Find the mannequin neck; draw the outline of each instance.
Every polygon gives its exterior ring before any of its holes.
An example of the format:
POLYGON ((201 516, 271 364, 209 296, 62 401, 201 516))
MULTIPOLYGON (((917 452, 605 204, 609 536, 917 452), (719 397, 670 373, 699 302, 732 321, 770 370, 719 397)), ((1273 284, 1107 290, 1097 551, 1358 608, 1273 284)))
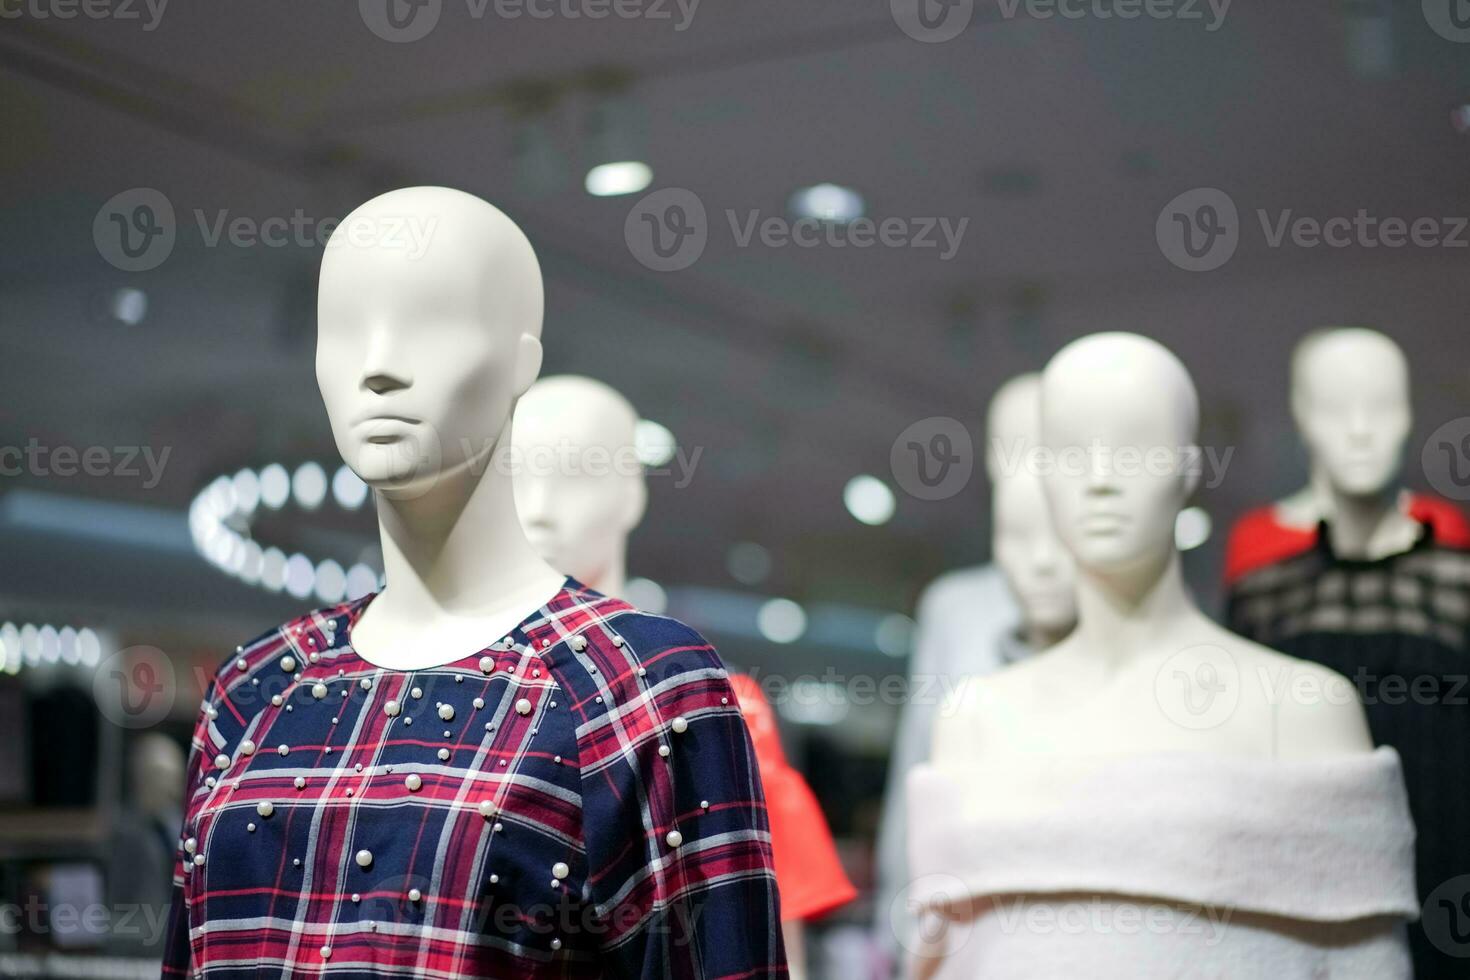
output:
POLYGON ((1030 652, 1038 653, 1050 648, 1066 637, 1071 631, 1072 627, 1052 627, 1039 624, 1023 623, 1020 631, 1020 635, 1030 652))
POLYGON ((615 598, 623 598, 627 579, 626 564, 626 540, 619 540, 613 553, 605 563, 602 571, 584 583, 596 591, 615 598))
POLYGON ((1333 553, 1344 558, 1374 560, 1407 551, 1418 538, 1419 524, 1406 514, 1401 504, 1402 490, 1391 485, 1376 493, 1354 496, 1331 487, 1328 532, 1333 553))
POLYGON ((562 578, 539 557, 526 539, 515 510, 511 477, 492 464, 509 438, 508 422, 487 457, 470 463, 456 472, 444 474, 428 493, 407 499, 376 493, 376 499, 387 589, 371 604, 377 612, 398 617, 421 617, 421 623, 443 616, 474 616, 526 591, 540 592, 545 582, 562 578))
POLYGON ((1101 661, 1108 672, 1118 669, 1134 658, 1167 642, 1175 627, 1201 616, 1184 583, 1178 550, 1171 548, 1165 554, 1125 570, 1104 572, 1082 568, 1078 569, 1078 624, 1072 638, 1088 657, 1101 661))

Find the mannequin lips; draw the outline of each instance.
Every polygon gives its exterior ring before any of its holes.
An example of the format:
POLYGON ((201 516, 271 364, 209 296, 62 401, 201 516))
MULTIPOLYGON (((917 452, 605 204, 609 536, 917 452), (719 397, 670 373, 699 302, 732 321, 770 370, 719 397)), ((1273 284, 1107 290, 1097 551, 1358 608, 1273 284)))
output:
POLYGON ((356 427, 361 435, 367 442, 375 444, 385 444, 400 441, 408 437, 416 426, 420 424, 418 420, 402 416, 383 415, 366 418, 357 422, 356 427))
POLYGON ((1098 536, 1115 534, 1121 532, 1129 522, 1122 514, 1098 513, 1085 515, 1081 522, 1084 533, 1098 536))

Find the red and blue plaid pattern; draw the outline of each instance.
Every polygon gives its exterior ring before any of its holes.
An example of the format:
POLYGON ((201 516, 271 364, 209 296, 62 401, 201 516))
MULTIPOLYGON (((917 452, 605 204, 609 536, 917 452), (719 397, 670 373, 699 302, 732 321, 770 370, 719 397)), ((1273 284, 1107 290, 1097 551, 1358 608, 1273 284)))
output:
POLYGON ((757 978, 786 975, 764 799, 748 733, 719 657, 698 634, 674 620, 648 615, 569 580, 559 595, 509 635, 477 654, 432 670, 394 671, 372 666, 352 650, 349 631, 371 597, 306 615, 243 646, 212 680, 192 742, 185 819, 163 975, 217 978, 299 975, 532 978, 575 977, 757 978))

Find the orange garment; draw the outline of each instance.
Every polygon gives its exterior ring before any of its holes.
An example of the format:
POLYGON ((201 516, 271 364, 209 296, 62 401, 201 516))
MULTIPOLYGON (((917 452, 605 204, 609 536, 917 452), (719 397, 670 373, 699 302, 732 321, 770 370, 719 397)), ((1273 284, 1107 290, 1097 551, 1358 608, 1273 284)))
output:
POLYGON ((857 897, 857 892, 841 866, 831 833, 812 791, 802 776, 789 765, 782 749, 772 707, 757 682, 749 676, 733 674, 729 677, 753 741, 767 803, 782 921, 818 919, 857 897))
MULTIPOLYGON (((1250 510, 1237 521, 1230 532, 1226 549, 1224 579, 1228 587, 1251 572, 1296 556, 1310 549, 1316 543, 1317 527, 1299 528, 1283 524, 1277 519, 1275 505, 1267 505, 1250 510)), ((1432 526, 1435 541, 1451 548, 1470 548, 1470 523, 1456 505, 1440 498, 1412 492, 1409 496, 1407 511, 1409 517, 1432 526)))

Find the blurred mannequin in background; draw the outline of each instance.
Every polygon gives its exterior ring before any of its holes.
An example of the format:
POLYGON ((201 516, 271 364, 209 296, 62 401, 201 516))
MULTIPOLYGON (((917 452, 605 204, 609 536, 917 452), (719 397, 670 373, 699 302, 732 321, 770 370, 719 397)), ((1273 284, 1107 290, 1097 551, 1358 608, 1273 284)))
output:
POLYGON ((151 952, 161 951, 162 930, 150 929, 161 911, 166 911, 171 900, 173 864, 183 812, 183 789, 185 782, 185 753, 177 742, 160 732, 147 732, 137 735, 129 745, 127 761, 128 799, 113 820, 108 875, 109 900, 115 909, 137 908, 147 913, 131 918, 134 928, 114 930, 114 949, 138 953, 140 944, 151 952))
POLYGON ((1400 483, 1405 444, 1411 429, 1409 368, 1401 349, 1384 335, 1365 329, 1340 328, 1312 333, 1299 345, 1294 372, 1292 409, 1312 459, 1315 490, 1323 504, 1320 525, 1301 552, 1243 573, 1233 584, 1228 616, 1232 630, 1349 676, 1358 687, 1375 741, 1399 750, 1417 831, 1417 880, 1425 919, 1409 928, 1417 978, 1463 977, 1465 943, 1445 950, 1443 937, 1459 935, 1460 921, 1444 925, 1445 904, 1427 901, 1440 886, 1470 873, 1470 849, 1464 833, 1470 825, 1470 798, 1458 774, 1470 767, 1470 719, 1462 695, 1470 638, 1470 556, 1453 539, 1463 520, 1450 503, 1406 494, 1400 483), (1441 540, 1448 528, 1452 543, 1441 540))
POLYGON ((1436 539, 1446 546, 1470 548, 1470 524, 1457 506, 1435 496, 1409 491, 1401 485, 1402 453, 1410 416, 1410 396, 1403 353, 1387 336, 1362 328, 1327 328, 1309 333, 1294 349, 1291 365, 1291 409, 1310 459, 1310 484, 1281 501, 1247 512, 1232 528, 1226 551, 1225 583, 1230 587, 1248 573, 1311 549, 1319 523, 1345 505, 1348 509, 1338 532, 1363 539, 1349 549, 1372 558, 1404 548, 1406 528, 1418 522, 1431 525, 1436 539))
POLYGON ((890 766, 878 852, 879 891, 876 915, 879 940, 897 965, 913 942, 918 919, 896 904, 910 879, 907 871, 904 787, 908 771, 927 760, 940 699, 965 675, 988 675, 1058 642, 1076 623, 1074 563, 1055 536, 1029 452, 1037 446, 1040 434, 1040 376, 1033 373, 1015 377, 997 389, 987 409, 986 467, 992 486, 992 552, 995 564, 946 574, 928 587, 919 602, 917 636, 910 671, 911 700, 904 708, 890 766))
POLYGON ((643 520, 648 493, 634 442, 638 417, 632 405, 614 389, 590 378, 563 375, 544 378, 534 383, 518 403, 514 423, 513 444, 516 455, 515 500, 528 539, 549 564, 602 593, 621 597, 626 581, 626 546, 628 534, 643 520))
POLYGON ((1297 661, 1228 633, 1200 612, 1184 585, 1175 538, 1176 519, 1196 487, 1197 395, 1185 367, 1161 345, 1134 334, 1098 334, 1070 343, 1049 362, 1042 381, 1042 436, 1051 461, 1042 479, 1054 528, 1077 564, 1078 627, 1059 644, 1002 671, 965 680, 936 722, 932 764, 916 768, 909 785, 914 899, 951 927, 922 933, 933 945, 919 960, 919 975, 988 980, 1150 980, 1183 976, 1302 977, 1408 980, 1401 922, 1415 911, 1409 853, 1412 836, 1396 754, 1373 751, 1362 709, 1344 679, 1315 664, 1297 661), (1278 682, 1287 692, 1305 686, 1346 696, 1303 699, 1276 696, 1278 682), (1064 928, 1015 928, 1018 921, 1068 923, 1064 928))
MULTIPOLYGON (((516 408, 513 433, 516 503, 528 537, 549 564, 601 592, 617 594, 626 582, 627 537, 643 518, 647 499, 646 481, 636 453, 637 414, 631 403, 611 387, 588 377, 563 375, 544 378, 528 389, 516 408)), ((840 866, 830 831, 808 784, 785 760, 771 707, 757 683, 751 677, 732 673, 730 679, 754 743, 767 803, 788 964, 793 978, 805 977, 805 947, 801 926, 851 901, 857 894, 840 866)))

